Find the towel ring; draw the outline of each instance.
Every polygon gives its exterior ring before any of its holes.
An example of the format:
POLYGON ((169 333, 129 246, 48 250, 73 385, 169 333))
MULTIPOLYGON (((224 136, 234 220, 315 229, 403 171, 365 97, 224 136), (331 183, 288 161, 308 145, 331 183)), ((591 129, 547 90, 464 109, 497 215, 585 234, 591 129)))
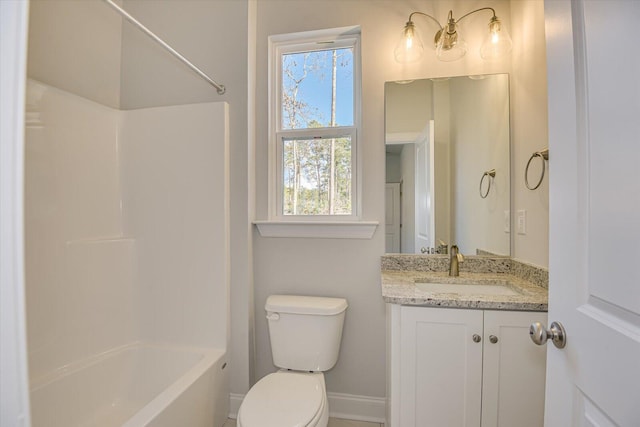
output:
POLYGON ((526 187, 530 190, 536 190, 541 184, 543 180, 545 173, 545 161, 548 161, 549 157, 549 150, 550 149, 546 148, 542 150, 533 153, 526 165, 524 177, 525 179, 525 183, 526 187), (528 180, 528 171, 532 160, 537 157, 540 157, 542 160, 542 172, 538 182, 535 186, 531 187, 528 180))
POLYGON ((493 177, 494 178, 496 174, 496 170, 494 169, 490 169, 492 170, 487 171, 486 170, 482 176, 480 183, 479 188, 480 197, 484 199, 488 196, 491 186, 491 182, 493 177), (487 189, 485 193, 483 194, 482 188, 484 179, 488 176, 489 178, 487 189))

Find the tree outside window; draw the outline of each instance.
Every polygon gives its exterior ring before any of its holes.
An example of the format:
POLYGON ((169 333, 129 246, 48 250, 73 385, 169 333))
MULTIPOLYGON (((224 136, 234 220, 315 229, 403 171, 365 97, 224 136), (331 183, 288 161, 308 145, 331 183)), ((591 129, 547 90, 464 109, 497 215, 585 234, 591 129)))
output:
POLYGON ((279 63, 279 119, 277 125, 276 139, 279 145, 278 154, 279 180, 280 216, 342 216, 355 214, 355 154, 357 145, 354 119, 355 109, 355 39, 349 43, 343 43, 335 47, 319 49, 317 43, 310 43, 283 50, 276 56, 279 63))

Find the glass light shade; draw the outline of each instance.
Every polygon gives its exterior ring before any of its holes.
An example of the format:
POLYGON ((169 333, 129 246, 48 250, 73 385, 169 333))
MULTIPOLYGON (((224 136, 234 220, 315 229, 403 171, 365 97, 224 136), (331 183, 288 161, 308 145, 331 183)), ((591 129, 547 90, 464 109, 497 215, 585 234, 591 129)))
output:
POLYGON ((395 60, 400 63, 405 63, 414 62, 420 59, 422 56, 424 49, 420 36, 412 21, 406 23, 401 36, 394 50, 395 60))
POLYGON ((485 38, 480 50, 480 54, 483 59, 494 59, 502 57, 510 53, 512 46, 512 41, 509 34, 503 26, 501 22, 497 17, 493 17, 489 24, 489 31, 485 38))
POLYGON ((467 44, 457 31, 457 24, 450 22, 444 29, 439 32, 439 37, 437 34, 436 51, 436 55, 439 60, 449 62, 460 59, 467 53, 467 44))

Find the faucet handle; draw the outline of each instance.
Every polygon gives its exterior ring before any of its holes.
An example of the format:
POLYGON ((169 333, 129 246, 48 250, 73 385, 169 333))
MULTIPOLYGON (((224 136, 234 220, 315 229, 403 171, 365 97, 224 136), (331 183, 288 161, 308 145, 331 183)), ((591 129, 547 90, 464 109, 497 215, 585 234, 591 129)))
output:
POLYGON ((450 255, 449 272, 449 276, 459 276, 459 262, 464 259, 460 253, 457 245, 452 245, 451 248, 450 255))

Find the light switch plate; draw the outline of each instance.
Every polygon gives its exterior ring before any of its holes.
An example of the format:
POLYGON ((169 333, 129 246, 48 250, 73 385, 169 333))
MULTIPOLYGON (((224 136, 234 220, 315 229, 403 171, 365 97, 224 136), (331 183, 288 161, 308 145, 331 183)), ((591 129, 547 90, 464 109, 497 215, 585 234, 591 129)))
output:
POLYGON ((518 210, 517 213, 517 233, 521 235, 526 235, 526 210, 518 210))

